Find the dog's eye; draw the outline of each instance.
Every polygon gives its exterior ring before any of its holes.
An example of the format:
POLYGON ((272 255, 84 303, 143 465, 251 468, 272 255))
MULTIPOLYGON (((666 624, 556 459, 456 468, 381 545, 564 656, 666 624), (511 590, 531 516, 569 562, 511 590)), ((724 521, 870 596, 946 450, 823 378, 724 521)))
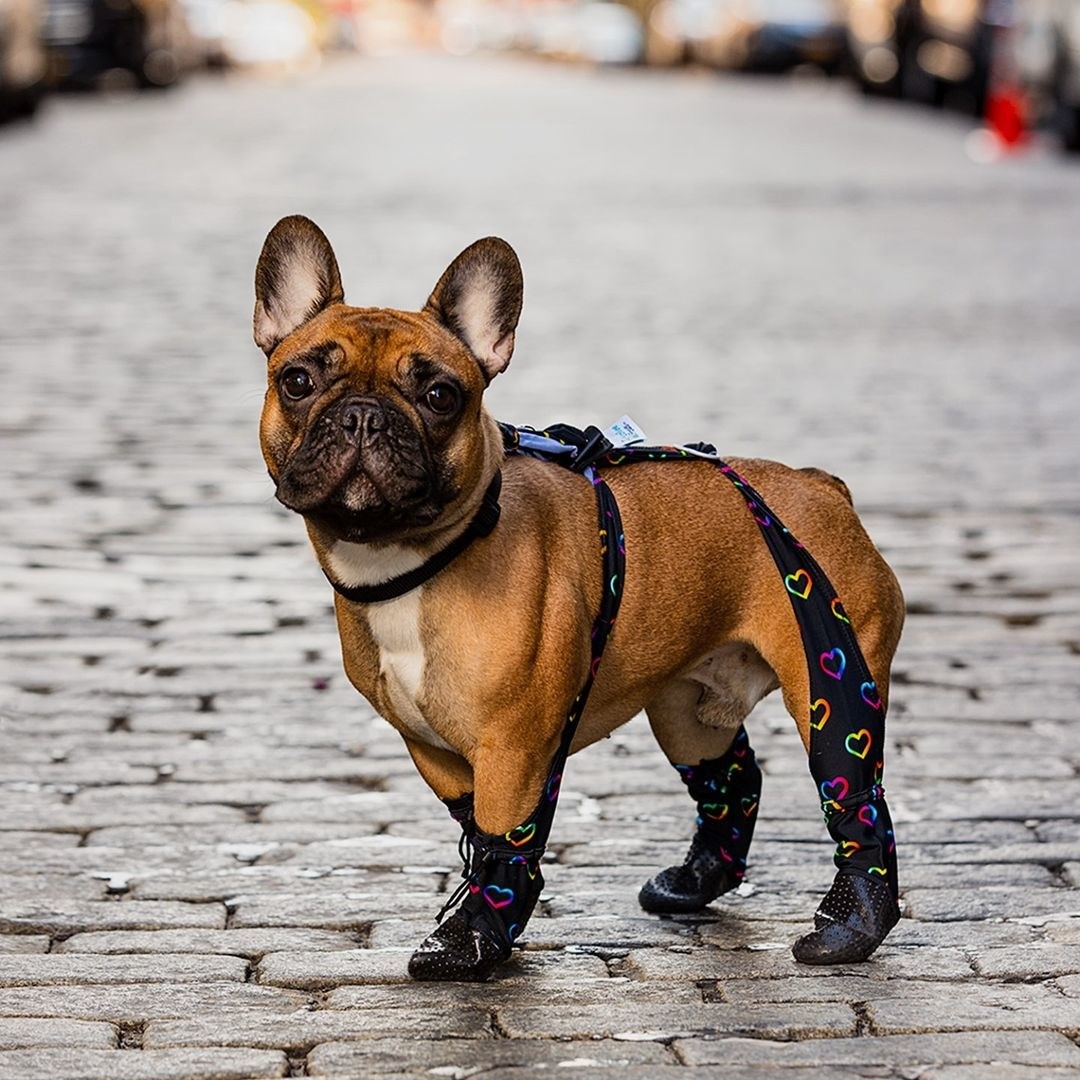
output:
POLYGON ((285 396, 291 400, 300 400, 310 395, 314 390, 314 384, 308 373, 300 368, 290 368, 285 371, 281 378, 280 385, 285 396))
POLYGON ((447 415, 456 409, 459 399, 458 391, 452 386, 448 384, 436 384, 426 392, 424 400, 428 408, 433 412, 440 415, 447 415))

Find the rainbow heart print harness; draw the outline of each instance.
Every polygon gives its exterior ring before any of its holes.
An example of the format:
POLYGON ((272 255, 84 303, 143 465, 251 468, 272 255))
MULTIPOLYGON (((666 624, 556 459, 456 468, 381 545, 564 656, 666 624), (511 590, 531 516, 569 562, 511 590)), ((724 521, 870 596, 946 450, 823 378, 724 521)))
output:
MULTIPOLYGON (((507 947, 519 937, 535 906, 543 884, 540 863, 551 830, 566 761, 618 612, 626 575, 627 555, 618 504, 599 469, 649 461, 703 460, 720 469, 740 492, 776 563, 800 629, 808 666, 810 695, 810 771, 816 783, 827 829, 837 845, 834 860, 840 874, 862 876, 886 885, 894 901, 898 891, 894 833, 882 786, 885 708, 842 603, 821 567, 770 509, 759 493, 706 443, 679 446, 616 446, 600 429, 557 425, 542 431, 500 424, 506 455, 525 455, 578 472, 592 484, 597 502, 598 545, 603 571, 602 596, 590 637, 591 664, 583 685, 570 706, 538 805, 526 820, 503 835, 484 834, 474 822, 471 793, 445 802, 462 829, 463 880, 439 913, 439 920, 460 902, 471 924, 507 947)), ((722 856, 734 865, 734 880, 741 880, 757 810, 756 790, 739 786, 739 772, 755 766, 745 729, 740 726, 731 750, 722 759, 675 765, 699 803, 699 833, 712 837, 722 856), (730 811, 725 798, 741 808, 743 820, 730 811)))

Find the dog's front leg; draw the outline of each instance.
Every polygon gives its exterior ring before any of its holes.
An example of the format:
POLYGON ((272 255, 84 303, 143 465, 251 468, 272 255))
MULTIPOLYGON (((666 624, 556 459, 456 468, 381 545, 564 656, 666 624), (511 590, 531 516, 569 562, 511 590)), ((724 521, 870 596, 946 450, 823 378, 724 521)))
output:
POLYGON ((561 781, 557 766, 544 768, 548 757, 532 746, 516 748, 505 745, 480 746, 474 760, 475 792, 448 797, 440 792, 451 813, 463 828, 463 852, 466 862, 462 883, 448 901, 439 918, 460 901, 460 905, 421 945, 410 959, 409 971, 416 979, 475 981, 486 979, 510 954, 511 947, 531 917, 544 883, 539 864, 549 835, 561 781))

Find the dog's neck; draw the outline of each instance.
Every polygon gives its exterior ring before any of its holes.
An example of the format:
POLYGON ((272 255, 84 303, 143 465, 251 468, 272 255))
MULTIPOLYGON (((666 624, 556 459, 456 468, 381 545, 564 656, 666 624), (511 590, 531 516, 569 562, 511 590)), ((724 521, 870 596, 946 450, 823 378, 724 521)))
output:
POLYGON ((327 570, 337 582, 347 587, 366 586, 380 584, 417 568, 424 563, 426 556, 416 547, 403 544, 390 544, 379 546, 337 540, 327 549, 324 557, 327 570))
MULTIPOLYGON (((419 568, 436 552, 450 543, 464 531, 478 509, 486 491, 486 484, 456 508, 449 520, 441 523, 422 538, 395 543, 371 544, 328 538, 309 525, 309 533, 324 569, 333 581, 347 588, 379 585, 419 568)), ((480 420, 485 432, 485 474, 490 478, 498 469, 504 455, 502 435, 498 425, 485 411, 480 420)))

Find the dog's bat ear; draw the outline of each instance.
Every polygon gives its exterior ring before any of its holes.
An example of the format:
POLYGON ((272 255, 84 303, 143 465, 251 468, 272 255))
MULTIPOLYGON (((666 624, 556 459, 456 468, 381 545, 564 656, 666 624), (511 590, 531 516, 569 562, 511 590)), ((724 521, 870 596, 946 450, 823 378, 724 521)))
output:
POLYGON ((488 383, 508 366, 513 352, 516 328, 522 307, 523 279, 519 260, 510 245, 495 236, 477 241, 460 253, 440 278, 425 307, 468 346, 476 358, 488 383))
POLYGON ((256 299, 253 322, 255 343, 269 356, 280 341, 331 303, 343 303, 344 297, 337 261, 328 240, 319 227, 306 217, 294 215, 280 220, 268 234, 259 257, 255 275, 256 299))

